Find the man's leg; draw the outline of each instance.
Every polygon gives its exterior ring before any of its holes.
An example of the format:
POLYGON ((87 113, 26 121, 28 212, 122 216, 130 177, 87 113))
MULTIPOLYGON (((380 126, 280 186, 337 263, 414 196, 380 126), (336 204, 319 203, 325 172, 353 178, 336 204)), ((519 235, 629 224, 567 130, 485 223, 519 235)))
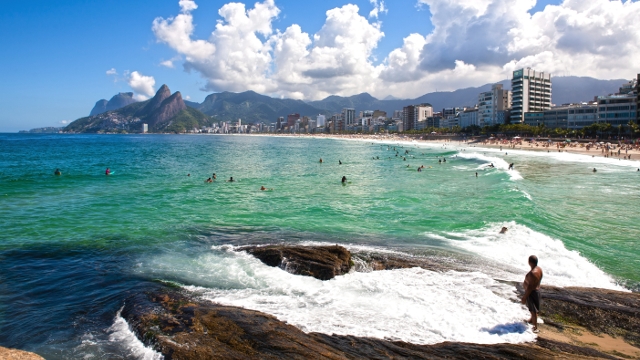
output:
POLYGON ((537 327, 537 312, 531 312, 531 318, 532 322, 530 323, 533 325, 533 329, 535 332, 538 328, 537 327))

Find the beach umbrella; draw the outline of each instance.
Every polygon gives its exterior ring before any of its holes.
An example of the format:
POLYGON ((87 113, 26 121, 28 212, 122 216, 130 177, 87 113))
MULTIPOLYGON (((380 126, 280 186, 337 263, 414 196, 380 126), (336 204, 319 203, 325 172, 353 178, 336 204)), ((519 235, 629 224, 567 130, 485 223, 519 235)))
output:
POLYGON ((564 140, 567 142, 571 142, 571 140, 569 139, 564 140))
POLYGON ((512 139, 519 139, 522 137, 517 136, 512 139))

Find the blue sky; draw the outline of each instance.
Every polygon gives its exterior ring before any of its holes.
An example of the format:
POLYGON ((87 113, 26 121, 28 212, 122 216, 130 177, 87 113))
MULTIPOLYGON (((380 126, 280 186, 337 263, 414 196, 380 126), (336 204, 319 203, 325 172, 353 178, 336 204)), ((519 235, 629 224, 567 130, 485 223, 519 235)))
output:
MULTIPOLYGON (((181 63, 187 56, 161 41, 151 28, 155 18, 169 19, 179 14, 178 0, 149 0, 125 2, 119 1, 59 0, 55 1, 3 1, 0 16, 0 46, 3 55, 0 59, 0 131, 14 131, 42 126, 60 126, 60 122, 73 120, 87 115, 97 100, 103 98, 108 99, 118 92, 131 91, 125 71, 137 71, 155 79, 154 89, 165 83, 174 91, 179 90, 193 101, 201 102, 210 91, 201 91, 208 84, 221 84, 209 80, 197 66, 190 73, 183 71, 181 63), (178 58, 175 70, 160 66, 161 61, 178 58), (105 71, 116 68, 119 77, 108 76, 105 71)), ((403 39, 414 32, 425 37, 434 31, 430 8, 425 5, 418 5, 418 0, 388 0, 385 4, 387 11, 375 19, 367 17, 373 6, 369 0, 328 0, 320 1, 276 0, 275 4, 280 12, 272 22, 274 30, 284 31, 293 24, 297 24, 312 38, 325 24, 327 10, 350 4, 358 5, 360 15, 372 23, 380 22, 379 29, 385 34, 366 57, 372 68, 382 63, 393 50, 403 46, 403 39)), ((195 29, 192 38, 207 40, 220 17, 217 11, 229 1, 197 0, 198 9, 191 12, 195 29)), ((549 4, 559 4, 559 1, 539 0, 529 14, 541 11, 549 4)), ((417 96, 427 92, 429 87, 425 86, 412 92, 417 96)), ((289 92, 279 93, 271 89, 272 96, 288 96, 289 92)), ((357 92, 356 88, 337 92, 357 92)), ((252 2, 245 2, 248 9, 254 6, 252 2)), ((468 86, 479 85, 471 82, 468 86)))

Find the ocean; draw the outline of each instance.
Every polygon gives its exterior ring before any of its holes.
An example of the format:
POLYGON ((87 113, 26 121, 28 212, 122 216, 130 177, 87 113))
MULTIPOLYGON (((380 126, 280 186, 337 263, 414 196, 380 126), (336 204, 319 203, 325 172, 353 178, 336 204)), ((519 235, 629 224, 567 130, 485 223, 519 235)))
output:
POLYGON ((247 136, 0 134, 0 345, 33 351, 48 359, 89 358, 160 359, 160 355, 138 342, 119 312, 128 296, 157 283, 167 284, 212 301, 258 310, 275 316, 306 331, 367 336, 425 344, 452 341, 491 343, 532 341, 536 336, 521 323, 529 314, 516 300, 511 281, 521 281, 528 270, 527 256, 536 254, 545 273, 543 285, 581 286, 640 291, 640 205, 640 162, 562 153, 488 149, 457 143, 431 143, 247 136), (364 266, 349 274, 324 282, 267 266, 234 248, 242 245, 275 243, 342 244, 355 254, 391 252, 465 265, 469 271, 434 272, 417 268, 370 272, 364 266), (212 184, 204 181, 215 173, 218 177, 212 184), (509 228, 506 234, 497 234, 503 225, 509 228), (104 176, 108 166, 113 175, 104 176), (63 175, 53 176, 57 167, 63 175), (260 191, 261 185, 273 190, 260 191))

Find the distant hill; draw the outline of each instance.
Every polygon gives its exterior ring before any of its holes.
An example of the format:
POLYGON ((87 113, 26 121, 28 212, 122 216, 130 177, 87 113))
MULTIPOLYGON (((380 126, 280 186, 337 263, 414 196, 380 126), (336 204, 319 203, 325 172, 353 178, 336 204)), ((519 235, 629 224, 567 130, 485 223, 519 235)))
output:
POLYGON ((262 122, 269 123, 276 122, 278 117, 282 116, 285 117, 289 114, 297 113, 303 116, 315 116, 319 114, 330 115, 326 110, 315 107, 308 103, 298 100, 273 98, 250 91, 239 93, 225 92, 208 95, 202 103, 198 105, 194 105, 194 108, 208 115, 215 116, 217 120, 226 121, 234 121, 241 119, 250 123, 257 122, 262 122))
POLYGON ((128 92, 126 93, 120 93, 114 96, 108 101, 104 99, 99 100, 91 111, 90 116, 98 115, 105 112, 119 109, 136 102, 133 98, 133 92, 128 92))
POLYGON ((71 123, 64 130, 68 132, 85 133, 116 132, 140 132, 143 123, 148 124, 149 132, 158 132, 162 133, 171 132, 179 133, 188 130, 205 126, 210 126, 213 120, 208 116, 195 109, 187 107, 183 100, 180 92, 171 93, 167 86, 163 85, 152 99, 142 102, 136 102, 118 109, 79 119, 71 123))

